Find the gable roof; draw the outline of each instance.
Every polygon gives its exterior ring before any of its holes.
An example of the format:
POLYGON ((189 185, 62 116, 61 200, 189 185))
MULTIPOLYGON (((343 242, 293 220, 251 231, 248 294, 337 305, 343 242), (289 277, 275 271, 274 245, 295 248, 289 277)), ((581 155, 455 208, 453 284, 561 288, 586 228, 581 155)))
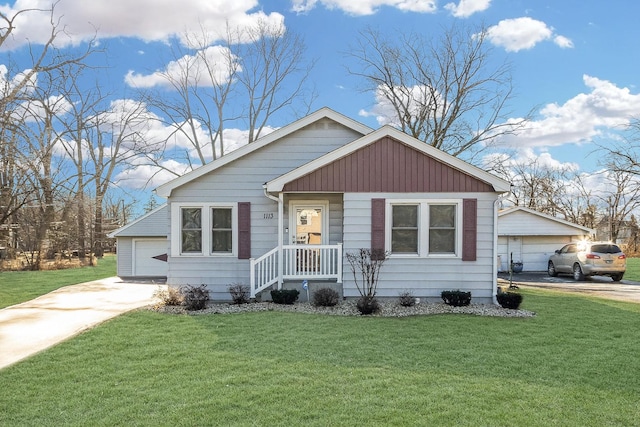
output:
POLYGON ((240 158, 299 130, 319 120, 326 118, 330 119, 363 135, 369 134, 373 130, 365 125, 343 115, 329 108, 325 107, 317 111, 275 131, 227 154, 186 174, 172 180, 156 188, 155 191, 158 196, 165 197, 169 197, 172 190, 211 172, 240 158))
POLYGON ((113 231, 106 236, 110 238, 119 237, 138 237, 142 236, 149 237, 166 237, 167 224, 163 227, 158 226, 160 222, 168 224, 167 204, 165 203, 119 228, 113 231), (150 223, 142 230, 136 229, 137 224, 147 225, 145 223, 146 222, 150 223))
POLYGON ((430 145, 416 139, 390 126, 387 125, 377 130, 369 133, 362 137, 308 163, 266 183, 266 190, 273 193, 283 191, 286 185, 317 170, 340 160, 354 153, 387 137, 391 138, 409 147, 414 150, 427 156, 462 173, 485 183, 492 187, 495 192, 510 192, 510 183, 498 177, 472 165, 456 157, 450 155, 430 145))
MULTIPOLYGON (((500 211, 498 214, 499 218, 511 215, 519 212, 528 215, 532 215, 536 217, 540 218, 546 221, 550 221, 566 227, 572 228, 580 231, 584 233, 595 234, 595 230, 590 228, 573 223, 550 215, 546 214, 524 207, 518 206, 514 206, 500 211)), ((522 232, 525 234, 530 234, 530 231, 522 232)), ((543 230, 540 234, 545 234, 543 230)))

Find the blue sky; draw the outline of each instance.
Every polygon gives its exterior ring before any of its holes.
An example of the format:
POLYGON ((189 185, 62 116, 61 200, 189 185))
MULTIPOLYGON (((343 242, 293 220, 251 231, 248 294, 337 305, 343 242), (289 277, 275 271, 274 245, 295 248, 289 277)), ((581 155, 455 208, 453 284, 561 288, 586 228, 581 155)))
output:
MULTIPOLYGON (((370 27, 389 33, 412 30, 428 35, 438 33, 442 28, 460 20, 472 25, 483 24, 489 28, 496 61, 509 60, 513 66, 513 82, 516 94, 511 106, 512 118, 519 118, 535 107, 534 120, 522 134, 503 143, 505 147, 516 148, 518 158, 536 157, 550 164, 573 163, 582 173, 599 170, 595 147, 617 138, 617 131, 633 116, 640 117, 640 50, 637 45, 640 35, 640 2, 625 0, 426 0, 226 0, 183 0, 179 1, 139 0, 60 0, 56 7, 70 37, 60 43, 76 44, 91 39, 96 29, 100 45, 107 49, 111 67, 103 81, 118 97, 132 96, 133 91, 126 76, 148 77, 165 69, 171 58, 167 41, 179 39, 186 29, 196 29, 201 23, 210 28, 222 28, 227 21, 241 26, 261 18, 282 23, 305 38, 309 56, 318 60, 312 78, 319 95, 311 110, 326 106, 375 128, 379 126, 374 114, 364 114, 376 110, 374 93, 363 93, 358 89, 362 82, 347 73, 345 67, 349 60, 345 53, 355 42, 359 30, 370 27)), ((31 14, 21 22, 13 40, 0 54, 0 64, 9 52, 17 57, 26 52, 25 38, 36 44, 47 36, 46 15, 31 14)), ((44 0, 20 0, 0 6, 4 13, 36 6, 46 8, 52 2, 44 0)), ((281 116, 269 124, 275 128, 285 125, 292 118, 281 116)), ((132 187, 142 181, 130 179, 132 187)), ((149 171, 139 169, 141 177, 149 171)))

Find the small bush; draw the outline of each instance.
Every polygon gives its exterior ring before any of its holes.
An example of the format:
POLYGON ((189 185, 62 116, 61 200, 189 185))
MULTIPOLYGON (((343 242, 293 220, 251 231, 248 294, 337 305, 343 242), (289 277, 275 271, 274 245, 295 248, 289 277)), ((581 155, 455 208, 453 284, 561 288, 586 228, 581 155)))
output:
POLYGON ((463 306, 468 306, 471 301, 471 292, 466 292, 459 290, 452 290, 450 291, 442 291, 441 296, 445 304, 458 307, 463 306))
POLYGON ((229 285, 228 290, 231 296, 233 304, 245 304, 250 302, 250 290, 247 285, 239 284, 232 284, 234 285, 229 285))
POLYGON ((274 290, 270 291, 273 302, 277 304, 281 304, 290 305, 294 303, 298 298, 300 292, 296 289, 281 289, 279 290, 274 290))
POLYGON ((329 288, 321 288, 313 294, 313 300, 312 304, 315 306, 329 307, 337 305, 339 301, 339 294, 336 290, 329 288))
POLYGON ((380 306, 376 298, 372 296, 363 296, 358 299, 356 306, 359 311, 362 315, 368 315, 376 313, 380 310, 380 306))
POLYGON ((496 295, 498 303, 504 308, 511 309, 518 309, 523 299, 523 295, 517 292, 511 292, 503 292, 496 295))
POLYGON ((156 298, 160 299, 159 306, 179 306, 183 304, 184 298, 179 288, 169 286, 165 289, 159 287, 153 295, 156 298))
POLYGON ((209 299, 209 294, 206 285, 203 284, 198 286, 187 285, 180 288, 182 294, 184 299, 184 305, 187 310, 201 310, 205 308, 209 299))
POLYGON ((414 297, 412 292, 410 291, 404 291, 399 294, 399 304, 402 306, 407 307, 411 307, 415 305, 415 297, 414 297))

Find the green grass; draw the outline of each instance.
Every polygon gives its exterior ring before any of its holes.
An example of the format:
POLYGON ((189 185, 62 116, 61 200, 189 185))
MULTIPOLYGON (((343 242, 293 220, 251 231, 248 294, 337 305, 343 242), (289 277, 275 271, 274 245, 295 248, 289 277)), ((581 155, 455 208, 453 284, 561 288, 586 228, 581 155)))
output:
POLYGON ((627 266, 624 278, 626 280, 636 281, 640 282, 640 258, 627 258, 627 266))
POLYGON ((538 312, 536 318, 514 319, 449 315, 397 318, 340 317, 276 312, 191 316, 139 311, 124 315, 29 359, 0 371, 0 425, 78 425, 105 426, 120 425, 181 426, 204 425, 237 426, 265 425, 274 426, 450 425, 463 426, 637 426, 640 409, 640 339, 640 305, 536 290, 525 290, 524 308, 538 312))
POLYGON ((116 256, 108 255, 97 261, 97 266, 71 269, 44 271, 32 271, 0 272, 0 309, 12 305, 27 301, 57 289, 64 286, 96 280, 116 275, 116 256))

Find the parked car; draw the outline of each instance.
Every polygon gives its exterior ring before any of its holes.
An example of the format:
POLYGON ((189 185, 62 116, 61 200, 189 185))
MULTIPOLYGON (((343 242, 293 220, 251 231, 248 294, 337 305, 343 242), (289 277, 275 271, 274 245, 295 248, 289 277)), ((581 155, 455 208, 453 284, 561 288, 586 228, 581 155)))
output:
POLYGON ((575 280, 583 280, 587 277, 594 275, 610 276, 613 281, 620 281, 623 277, 626 270, 626 256, 618 245, 608 242, 578 242, 565 245, 550 256, 548 264, 548 274, 553 277, 559 274, 572 274, 575 280))

